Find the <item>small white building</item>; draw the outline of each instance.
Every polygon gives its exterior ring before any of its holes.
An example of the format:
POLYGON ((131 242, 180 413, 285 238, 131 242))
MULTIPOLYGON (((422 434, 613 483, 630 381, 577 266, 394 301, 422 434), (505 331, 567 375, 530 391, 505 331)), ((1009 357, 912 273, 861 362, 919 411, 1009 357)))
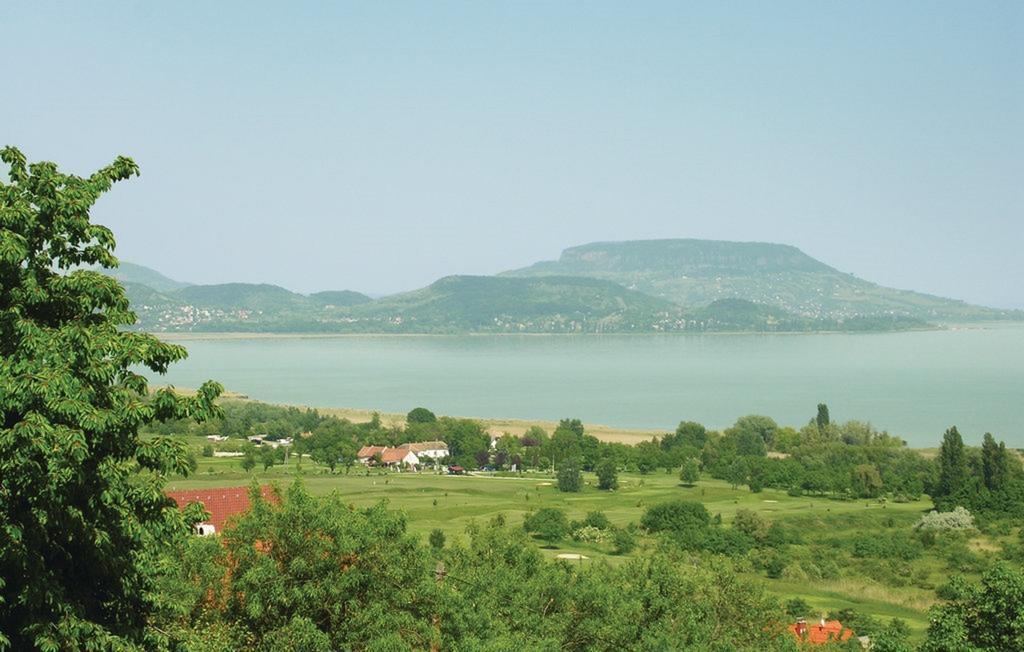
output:
POLYGON ((425 442, 419 442, 404 444, 402 447, 406 448, 414 453, 421 459, 428 458, 433 461, 439 460, 449 456, 449 450, 447 444, 442 441, 429 441, 425 442))

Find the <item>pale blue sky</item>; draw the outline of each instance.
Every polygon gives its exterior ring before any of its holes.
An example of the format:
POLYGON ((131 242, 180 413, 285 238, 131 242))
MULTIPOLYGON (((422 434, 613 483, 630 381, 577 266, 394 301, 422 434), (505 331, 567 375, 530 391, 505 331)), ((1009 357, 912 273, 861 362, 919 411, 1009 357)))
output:
POLYGON ((378 293, 412 289, 449 273, 491 273, 554 257, 565 247, 595 240, 688 237, 786 242, 841 269, 881 283, 1001 306, 1024 305, 1024 2, 1005 2, 555 3, 458 3, 189 3, 6 3, 0 10, 0 140, 84 174, 124 152, 141 164, 143 177, 117 186, 94 215, 116 230, 120 256, 192 282, 269 281, 300 291, 348 288, 378 293))

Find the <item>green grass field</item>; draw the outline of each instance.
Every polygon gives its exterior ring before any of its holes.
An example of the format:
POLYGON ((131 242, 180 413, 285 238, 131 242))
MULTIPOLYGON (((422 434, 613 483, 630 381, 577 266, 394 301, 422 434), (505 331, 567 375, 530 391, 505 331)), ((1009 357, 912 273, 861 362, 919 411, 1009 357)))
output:
MULTIPOLYGON (((648 506, 677 497, 702 501, 712 515, 719 514, 727 525, 741 507, 751 510, 800 532, 801 542, 790 547, 794 558, 783 577, 771 580, 753 568, 740 571, 763 581, 770 591, 785 599, 801 597, 811 606, 814 613, 850 608, 887 620, 896 616, 908 622, 916 638, 921 637, 927 625, 927 608, 936 600, 934 590, 920 587, 921 582, 944 583, 947 573, 939 556, 924 554, 906 569, 908 579, 912 570, 918 581, 873 579, 871 570, 885 563, 854 560, 835 543, 850 537, 908 531, 920 515, 932 507, 928 500, 900 504, 871 501, 844 501, 792 496, 771 489, 754 495, 744 487, 734 489, 720 480, 704 479, 692 487, 681 485, 674 474, 620 475, 620 488, 615 492, 598 491, 594 475, 585 474, 585 490, 576 494, 559 492, 550 474, 525 473, 517 477, 443 475, 435 473, 384 473, 355 466, 347 473, 340 469, 334 474, 304 458, 299 471, 294 458, 265 472, 260 468, 251 475, 243 471, 237 458, 199 458, 198 470, 191 477, 170 482, 167 489, 197 489, 248 484, 253 477, 261 483, 275 483, 284 490, 299 474, 308 490, 315 494, 338 493, 353 505, 361 507, 384 501, 407 516, 410 532, 424 537, 436 527, 444 531, 449 542, 460 539, 471 520, 486 521, 501 513, 509 525, 519 525, 527 512, 542 507, 562 508, 570 519, 582 519, 588 511, 601 510, 617 527, 638 521, 648 506), (846 555, 841 572, 819 580, 806 576, 800 566, 822 555, 846 555)), ((611 554, 609 545, 580 543, 568 539, 551 548, 544 547, 545 554, 580 553, 595 561, 619 564, 625 558, 611 554)), ((642 537, 636 553, 657 544, 653 538, 642 537)), ((197 451, 204 442, 196 437, 197 451)))

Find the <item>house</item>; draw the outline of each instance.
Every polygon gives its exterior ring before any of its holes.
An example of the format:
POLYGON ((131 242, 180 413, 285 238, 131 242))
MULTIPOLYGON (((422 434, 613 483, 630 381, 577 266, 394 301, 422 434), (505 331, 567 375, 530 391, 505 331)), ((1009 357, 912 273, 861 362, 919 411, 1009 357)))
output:
POLYGON ((823 617, 818 624, 808 624, 804 618, 789 626, 789 629, 799 641, 817 645, 836 641, 844 642, 851 638, 854 634, 852 630, 843 627, 840 621, 836 620, 826 621, 823 617))
POLYGON ((436 461, 449 456, 449 452, 448 445, 442 441, 428 441, 426 442, 417 442, 404 444, 399 448, 406 448, 414 453, 422 460, 426 458, 436 461))
POLYGON ((227 440, 228 438, 227 436, 219 435, 207 435, 206 439, 213 442, 222 442, 227 440))
POLYGON ((381 463, 387 466, 399 467, 405 465, 413 467, 418 466, 420 461, 416 453, 402 447, 397 448, 386 448, 381 455, 381 463))
MULTIPOLYGON (((195 530, 201 536, 207 536, 222 531, 229 518, 247 511, 250 506, 249 487, 229 487, 225 488, 198 490, 174 491, 165 492, 167 496, 174 500, 182 511, 190 502, 199 502, 210 515, 209 520, 196 525, 195 530)), ((274 503, 279 503, 279 498, 270 485, 264 485, 259 488, 264 499, 274 503)))
POLYGON ((443 442, 422 442, 418 443, 404 444, 397 447, 377 446, 364 446, 358 451, 356 456, 358 461, 367 465, 374 463, 374 458, 379 455, 381 464, 387 466, 401 466, 406 465, 414 467, 420 465, 422 460, 431 460, 435 461, 448 455, 447 445, 443 442))
POLYGON ((381 446, 363 446, 357 453, 357 461, 358 461, 364 464, 370 464, 373 460, 374 456, 380 454, 381 456, 388 447, 381 446))

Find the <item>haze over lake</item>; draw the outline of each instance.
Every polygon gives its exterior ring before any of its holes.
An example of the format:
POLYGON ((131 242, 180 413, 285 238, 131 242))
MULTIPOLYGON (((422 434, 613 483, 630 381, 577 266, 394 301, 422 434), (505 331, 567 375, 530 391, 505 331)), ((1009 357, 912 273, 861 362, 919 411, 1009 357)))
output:
POLYGON ((801 334, 789 335, 375 336, 185 339, 190 357, 157 382, 192 388, 212 377, 230 389, 264 401, 327 407, 356 407, 403 413, 420 404, 440 414, 551 420, 566 417, 618 427, 672 429, 681 419, 693 420, 721 429, 746 413, 766 414, 786 425, 801 426, 814 415, 817 402, 828 402, 834 420, 862 419, 905 439, 913 446, 936 446, 947 426, 957 425, 968 442, 976 443, 987 430, 1014 447, 1024 447, 1021 407, 1024 402, 1024 327, 999 325, 993 327, 877 334, 801 334))

